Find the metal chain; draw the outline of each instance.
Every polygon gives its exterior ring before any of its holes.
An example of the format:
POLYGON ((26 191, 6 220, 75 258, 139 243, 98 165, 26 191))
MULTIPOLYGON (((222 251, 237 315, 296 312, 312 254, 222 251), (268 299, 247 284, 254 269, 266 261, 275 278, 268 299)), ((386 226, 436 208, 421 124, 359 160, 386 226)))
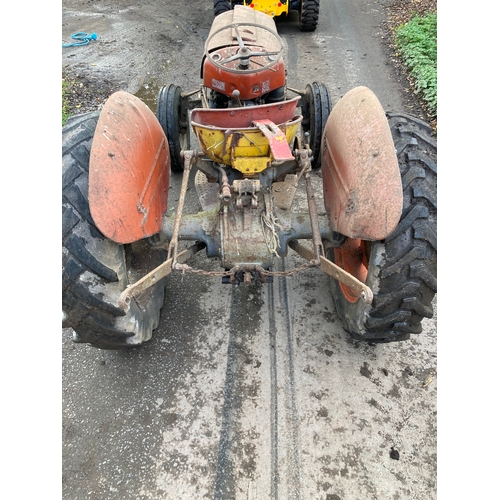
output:
MULTIPOLYGON (((212 277, 219 277, 234 276, 239 271, 248 269, 245 266, 235 266, 231 269, 227 271, 208 271, 200 269, 196 269, 186 264, 181 264, 177 263, 174 266, 173 270, 177 270, 183 273, 188 273, 212 277)), ((312 260, 292 269, 283 271, 268 271, 260 266, 255 266, 254 270, 258 271, 260 274, 268 276, 285 277, 291 276, 312 267, 319 267, 319 262, 312 260)))
POLYGON ((237 265, 230 270, 226 271, 208 271, 200 269, 196 269, 186 264, 180 264, 178 263, 174 265, 173 271, 176 270, 183 272, 181 274, 188 273, 206 276, 218 276, 222 277, 234 275, 239 269, 237 265))

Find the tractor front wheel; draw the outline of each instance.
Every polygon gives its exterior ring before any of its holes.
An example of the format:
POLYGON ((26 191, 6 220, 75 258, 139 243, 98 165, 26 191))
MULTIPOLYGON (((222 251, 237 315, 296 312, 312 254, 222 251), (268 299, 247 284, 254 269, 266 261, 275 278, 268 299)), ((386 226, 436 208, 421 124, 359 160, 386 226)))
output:
POLYGON ((182 172, 184 167, 181 151, 190 149, 190 132, 188 124, 188 109, 183 104, 181 87, 171 84, 162 87, 158 94, 156 115, 164 131, 168 141, 171 160, 171 170, 174 172, 182 172))
POLYGON ((347 239, 342 247, 328 249, 328 258, 369 286, 375 295, 371 306, 358 299, 351 290, 332 278, 330 284, 338 316, 342 320, 344 329, 356 339, 383 342, 406 340, 412 334, 422 333, 422 318, 431 318, 433 314, 432 302, 437 290, 436 274, 437 260, 437 211, 436 190, 437 178, 436 155, 436 143, 427 124, 411 116, 388 113, 387 115, 398 157, 403 187, 403 207, 401 219, 395 230, 383 241, 370 242, 361 240, 347 239))
POLYGON ((310 166, 314 169, 319 168, 321 164, 321 142, 324 129, 332 108, 331 103, 331 99, 329 91, 325 84, 316 82, 306 85, 305 95, 302 99, 302 111, 304 118, 304 132, 309 132, 309 146, 313 153, 313 159, 310 166))
POLYGON ((118 244, 103 236, 95 224, 90 213, 88 197, 89 175, 89 158, 93 137, 99 116, 97 112, 74 117, 68 120, 62 131, 62 286, 63 328, 72 328, 74 342, 87 343, 102 349, 117 349, 137 346, 150 339, 153 331, 158 325, 160 310, 163 305, 165 280, 159 282, 133 300, 127 313, 118 307, 118 298, 123 290, 159 265, 165 258, 165 253, 152 249, 151 238, 124 245, 118 244))

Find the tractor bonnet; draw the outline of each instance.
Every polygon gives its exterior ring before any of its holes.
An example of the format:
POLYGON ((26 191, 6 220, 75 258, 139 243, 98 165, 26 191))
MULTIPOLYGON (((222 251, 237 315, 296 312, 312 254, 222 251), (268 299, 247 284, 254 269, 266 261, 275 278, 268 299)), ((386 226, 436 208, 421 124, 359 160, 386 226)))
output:
POLYGON ((231 97, 234 91, 238 91, 240 100, 251 100, 266 94, 285 85, 286 79, 284 62, 282 56, 283 46, 273 19, 263 13, 237 4, 234 9, 221 14, 214 19, 205 47, 205 53, 202 64, 201 76, 206 87, 231 97), (254 54, 259 53, 270 55, 250 57, 246 67, 242 66, 241 59, 236 58, 242 42, 245 46, 245 49, 254 54))

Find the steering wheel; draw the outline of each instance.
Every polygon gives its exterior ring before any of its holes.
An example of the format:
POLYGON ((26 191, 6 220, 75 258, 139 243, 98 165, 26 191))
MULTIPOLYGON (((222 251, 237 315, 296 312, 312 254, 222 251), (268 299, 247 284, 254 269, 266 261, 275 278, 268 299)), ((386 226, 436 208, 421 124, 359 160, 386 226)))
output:
POLYGON ((225 71, 237 73, 249 71, 251 62, 261 67, 258 68, 251 68, 252 72, 257 72, 262 71, 274 65, 281 56, 283 51, 283 46, 279 35, 275 32, 261 25, 253 23, 234 23, 225 26, 212 34, 206 42, 205 49, 205 56, 217 67, 225 71), (274 51, 256 50, 257 46, 253 45, 246 45, 240 33, 239 28, 243 29, 250 26, 252 26, 266 31, 272 35, 271 43, 279 45, 279 50, 274 51), (208 53, 208 48, 212 39, 217 35, 225 31, 234 29, 238 44, 238 49, 235 53, 223 58, 221 54, 221 49, 224 51, 230 50, 232 46, 222 47, 208 53), (231 67, 230 63, 235 61, 239 61, 238 67, 231 67), (262 62, 262 58, 267 58, 262 62), (255 58, 261 58, 257 61, 255 58))

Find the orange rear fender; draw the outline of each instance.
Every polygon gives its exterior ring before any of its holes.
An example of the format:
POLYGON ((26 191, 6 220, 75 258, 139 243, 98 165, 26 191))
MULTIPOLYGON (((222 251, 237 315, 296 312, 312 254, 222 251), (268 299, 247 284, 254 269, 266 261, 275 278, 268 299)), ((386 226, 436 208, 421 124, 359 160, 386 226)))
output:
POLYGON ((373 241, 385 239, 396 227, 401 217, 403 199, 402 182, 395 148, 388 122, 381 104, 373 92, 365 87, 358 87, 345 94, 332 110, 326 124, 322 140, 322 155, 321 159, 325 207, 330 219, 331 229, 351 238, 373 241))
POLYGON ((126 92, 120 91, 111 95, 106 102, 100 114, 93 140, 90 156, 89 181, 89 201, 91 214, 99 230, 108 238, 118 243, 129 243, 152 235, 160 231, 162 221, 162 217, 166 210, 170 177, 170 158, 168 142, 162 128, 154 114, 140 99, 126 92))

